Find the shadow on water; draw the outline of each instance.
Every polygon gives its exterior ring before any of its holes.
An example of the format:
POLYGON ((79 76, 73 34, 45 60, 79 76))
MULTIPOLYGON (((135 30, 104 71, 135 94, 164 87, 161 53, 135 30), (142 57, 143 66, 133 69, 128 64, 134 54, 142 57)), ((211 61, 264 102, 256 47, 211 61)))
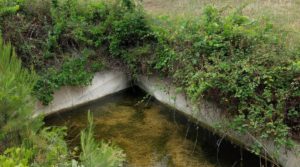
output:
POLYGON ((70 147, 79 146, 80 135, 80 131, 87 126, 87 113, 90 109, 94 116, 96 139, 110 141, 115 143, 125 150, 127 157, 127 166, 132 167, 259 167, 261 162, 258 157, 225 140, 221 140, 219 136, 214 135, 209 131, 190 121, 182 114, 165 106, 152 98, 139 89, 135 87, 99 100, 67 112, 59 113, 49 116, 45 119, 47 126, 59 126, 63 125, 68 127, 68 132, 67 139, 70 147))

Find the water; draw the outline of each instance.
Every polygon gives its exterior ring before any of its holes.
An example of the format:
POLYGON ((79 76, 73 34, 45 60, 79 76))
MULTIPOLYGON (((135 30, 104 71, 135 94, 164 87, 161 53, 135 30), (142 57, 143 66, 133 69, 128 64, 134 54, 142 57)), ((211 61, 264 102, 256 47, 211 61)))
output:
POLYGON ((70 147, 79 146, 79 132, 87 126, 87 112, 90 110, 94 117, 96 139, 110 141, 123 148, 127 156, 126 166, 133 167, 256 167, 260 166, 260 159, 252 154, 212 134, 208 131, 191 122, 183 115, 163 105, 149 96, 145 96, 140 90, 133 88, 97 101, 74 110, 49 116, 45 119, 47 125, 64 125, 68 127, 68 132, 67 139, 70 147))

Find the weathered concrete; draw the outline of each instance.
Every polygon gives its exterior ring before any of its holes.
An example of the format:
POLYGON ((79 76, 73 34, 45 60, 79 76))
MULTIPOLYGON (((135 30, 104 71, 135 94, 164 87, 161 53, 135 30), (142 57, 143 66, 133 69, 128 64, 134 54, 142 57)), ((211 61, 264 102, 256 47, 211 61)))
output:
POLYGON ((91 85, 86 87, 64 87, 54 93, 54 99, 49 105, 45 107, 39 102, 36 107, 36 115, 41 114, 48 115, 57 112, 62 111, 73 108, 98 99, 108 95, 116 93, 129 87, 129 78, 123 72, 105 71, 106 72, 96 73, 91 85))
MULTIPOLYGON (((234 142, 243 146, 248 149, 256 139, 249 134, 247 135, 240 135, 229 129, 224 129, 215 128, 219 125, 228 123, 228 119, 223 116, 221 110, 212 103, 202 100, 199 106, 192 105, 191 101, 186 98, 184 94, 175 92, 176 88, 167 82, 162 80, 157 77, 151 77, 139 76, 135 84, 141 88, 161 102, 180 111, 188 116, 192 117, 204 126, 218 133, 222 136, 225 135, 234 142)), ((65 87, 54 93, 54 101, 49 106, 45 107, 40 104, 37 105, 36 114, 43 114, 47 115, 80 106, 81 105, 96 100, 100 98, 123 90, 129 87, 130 80, 125 73, 119 72, 107 71, 105 72, 97 73, 94 78, 91 85, 86 87, 65 87)), ((297 148, 292 151, 283 149, 279 150, 280 155, 277 161, 284 167, 300 167, 300 157, 296 156, 295 152, 300 152, 300 148, 297 148)), ((273 143, 264 141, 262 143, 268 155, 273 156, 277 150, 274 147, 273 143)))
MULTIPOLYGON (((157 77, 150 77, 140 76, 137 81, 137 85, 148 93, 153 96, 159 101, 184 113, 187 115, 192 117, 198 121, 204 126, 215 131, 215 132, 220 134, 221 136, 226 135, 226 137, 230 139, 236 143, 241 145, 246 148, 250 148, 253 143, 258 140, 250 134, 245 135, 241 135, 229 129, 218 129, 216 125, 222 125, 227 124, 229 120, 222 115, 222 111, 212 103, 202 100, 199 106, 192 105, 191 101, 186 98, 184 94, 180 93, 176 93, 176 88, 166 82, 162 80, 157 77)), ((295 154, 300 152, 299 146, 293 150, 287 150, 283 148, 279 150, 275 149, 273 142, 267 141, 260 141, 263 145, 264 149, 269 156, 275 157, 276 151, 279 151, 279 157, 274 159, 277 161, 284 167, 300 167, 300 157, 295 154)))

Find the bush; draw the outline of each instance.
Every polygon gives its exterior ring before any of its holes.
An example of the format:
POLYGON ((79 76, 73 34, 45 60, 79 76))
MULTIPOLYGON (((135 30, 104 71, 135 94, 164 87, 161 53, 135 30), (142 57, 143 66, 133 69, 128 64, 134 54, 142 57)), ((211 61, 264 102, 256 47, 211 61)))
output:
POLYGON ((253 20, 247 17, 243 16, 240 9, 224 16, 214 7, 208 6, 204 11, 203 15, 200 21, 195 20, 180 22, 179 28, 167 30, 163 29, 155 28, 156 32, 162 42, 161 46, 157 53, 152 65, 154 70, 165 71, 165 75, 172 76, 173 81, 180 87, 184 89, 189 98, 196 103, 202 98, 216 102, 227 113, 235 118, 230 127, 243 132, 247 131, 262 139, 273 139, 277 146, 285 145, 290 146, 291 142, 289 138, 290 134, 299 134, 299 128, 296 128, 300 119, 299 114, 299 74, 297 66, 300 56, 296 51, 288 50, 280 40, 284 41, 284 37, 282 32, 277 32, 269 22, 253 20))

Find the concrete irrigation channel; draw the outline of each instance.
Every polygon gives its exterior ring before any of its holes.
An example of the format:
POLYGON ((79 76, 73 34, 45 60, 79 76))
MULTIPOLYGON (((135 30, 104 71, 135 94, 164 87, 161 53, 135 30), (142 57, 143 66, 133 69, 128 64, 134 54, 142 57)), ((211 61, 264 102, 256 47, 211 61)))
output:
MULTIPOLYGON (((202 105, 194 105, 184 94, 176 92, 175 86, 157 76, 138 76, 134 84, 159 101, 164 104, 181 112, 185 115, 192 118, 201 124, 205 128, 227 138, 234 143, 239 145, 246 149, 250 148, 256 139, 251 134, 241 135, 231 130, 216 128, 219 125, 225 124, 229 122, 229 120, 223 116, 221 111, 214 103, 203 100, 199 103, 202 105)), ((43 114, 47 116, 56 113, 76 108, 83 105, 126 89, 132 86, 132 82, 130 77, 124 73, 119 71, 105 71, 96 73, 90 86, 84 87, 64 87, 55 92, 53 102, 47 106, 43 106, 40 102, 36 106, 36 115, 43 114)), ((296 155, 300 150, 299 148, 294 148, 294 150, 286 150, 284 147, 279 150, 274 147, 274 143, 271 141, 261 141, 267 155, 273 158, 280 163, 283 167, 297 167, 300 163, 300 157, 296 155), (280 156, 275 156, 277 152, 280 156)))

